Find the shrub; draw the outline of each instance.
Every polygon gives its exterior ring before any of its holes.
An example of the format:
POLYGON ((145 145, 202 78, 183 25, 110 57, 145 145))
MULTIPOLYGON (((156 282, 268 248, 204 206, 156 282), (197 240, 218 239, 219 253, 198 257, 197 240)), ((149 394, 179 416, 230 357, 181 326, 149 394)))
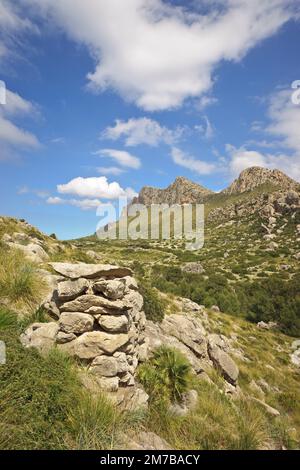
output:
POLYGON ((150 286, 146 284, 140 284, 139 288, 140 292, 144 299, 144 308, 145 314, 148 320, 155 322, 161 322, 164 317, 164 310, 165 306, 163 301, 160 298, 156 290, 150 286))
POLYGON ((149 363, 142 366, 139 372, 139 378, 152 399, 156 400, 162 397, 169 399, 171 401, 180 401, 184 392, 187 391, 190 377, 190 364, 184 355, 175 349, 163 346, 156 350, 153 357, 149 363))

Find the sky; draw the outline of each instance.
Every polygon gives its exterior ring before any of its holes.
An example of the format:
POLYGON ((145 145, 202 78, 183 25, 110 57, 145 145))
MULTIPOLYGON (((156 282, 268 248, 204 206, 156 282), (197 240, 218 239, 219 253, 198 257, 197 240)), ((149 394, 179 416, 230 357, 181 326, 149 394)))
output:
POLYGON ((118 201, 119 197, 131 199, 144 185, 166 187, 178 176, 184 176, 215 191, 221 191, 244 169, 250 166, 276 167, 300 182, 300 4, 298 0, 47 0, 0 0, 0 214, 22 218, 49 234, 55 232, 60 239, 69 239, 94 233, 98 222, 96 211, 98 205, 118 201))

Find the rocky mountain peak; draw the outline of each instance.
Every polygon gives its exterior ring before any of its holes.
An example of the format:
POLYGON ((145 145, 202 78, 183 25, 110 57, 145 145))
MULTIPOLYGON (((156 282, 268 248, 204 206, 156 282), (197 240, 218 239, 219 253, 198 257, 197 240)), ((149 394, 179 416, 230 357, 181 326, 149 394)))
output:
POLYGON ((233 182, 229 187, 222 191, 223 194, 228 194, 241 193, 252 190, 261 185, 269 183, 279 187, 282 189, 296 189, 299 187, 299 183, 298 183, 289 177, 281 171, 277 169, 272 170, 260 167, 251 167, 242 171, 238 178, 235 180, 233 182))
POLYGON ((147 205, 164 203, 171 204, 200 203, 204 201, 204 197, 214 193, 212 191, 198 184, 191 181, 184 177, 180 176, 175 179, 175 181, 165 189, 156 188, 147 186, 143 187, 138 196, 133 202, 147 205))

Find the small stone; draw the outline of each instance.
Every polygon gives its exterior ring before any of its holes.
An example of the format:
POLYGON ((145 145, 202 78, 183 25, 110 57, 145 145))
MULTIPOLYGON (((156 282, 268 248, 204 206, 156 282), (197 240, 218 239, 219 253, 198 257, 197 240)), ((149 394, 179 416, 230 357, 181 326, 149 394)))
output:
POLYGON ((64 344, 74 340, 75 338, 76 340, 76 335, 72 333, 66 333, 62 331, 59 331, 56 336, 56 343, 59 344, 64 344))

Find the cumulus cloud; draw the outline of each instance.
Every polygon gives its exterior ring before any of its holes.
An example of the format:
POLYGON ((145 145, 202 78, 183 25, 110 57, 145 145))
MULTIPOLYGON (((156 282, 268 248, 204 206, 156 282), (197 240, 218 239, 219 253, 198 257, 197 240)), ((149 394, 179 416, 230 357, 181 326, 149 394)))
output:
POLYGON ((246 145, 239 148, 229 145, 226 147, 230 157, 229 169, 232 176, 236 176, 244 169, 250 166, 257 166, 280 169, 296 180, 300 181, 300 106, 292 102, 292 89, 284 89, 274 93, 269 99, 268 104, 267 116, 270 122, 267 125, 260 121, 260 128, 255 130, 258 131, 269 137, 273 137, 271 141, 265 140, 256 142, 252 141, 246 145), (250 145, 267 149, 280 149, 280 151, 275 153, 268 152, 260 152, 256 150, 250 149, 250 145))
POLYGON ((76 178, 65 184, 61 184, 57 186, 58 193, 63 194, 69 194, 78 196, 84 198, 94 198, 115 199, 126 196, 128 194, 136 193, 130 188, 124 189, 116 182, 109 183, 105 176, 101 176, 99 177, 90 177, 86 178, 80 177, 76 178))
POLYGON ((201 175, 206 175, 210 174, 214 171, 216 167, 214 164, 210 163, 200 160, 194 158, 194 157, 187 154, 175 147, 171 151, 171 155, 174 162, 176 164, 183 167, 195 172, 201 175))
POLYGON ((93 154, 98 155, 101 157, 108 157, 112 159, 117 162, 121 166, 129 168, 136 169, 140 168, 141 164, 140 159, 126 151, 124 151, 113 149, 102 149, 98 151, 93 154))
POLYGON ((195 9, 175 6, 161 0, 100 0, 19 0, 21 4, 33 6, 34 14, 38 12, 47 19, 51 18, 61 28, 76 42, 86 45, 91 55, 96 61, 95 69, 87 75, 91 88, 101 91, 110 88, 116 91, 125 99, 148 111, 169 109, 182 105, 185 99, 199 97, 206 94, 212 88, 214 70, 221 61, 240 61, 249 50, 265 39, 276 33, 284 24, 299 13, 299 0, 218 0, 218 2, 207 2, 208 11, 204 16, 195 9))
POLYGON ((183 127, 178 127, 174 130, 169 129, 166 127, 161 125, 155 120, 144 117, 136 119, 132 118, 127 121, 117 120, 116 121, 114 126, 106 128, 102 135, 103 138, 114 140, 117 140, 124 136, 125 140, 125 145, 129 147, 144 144, 155 147, 163 143, 169 145, 174 145, 182 136, 185 130, 183 127))

